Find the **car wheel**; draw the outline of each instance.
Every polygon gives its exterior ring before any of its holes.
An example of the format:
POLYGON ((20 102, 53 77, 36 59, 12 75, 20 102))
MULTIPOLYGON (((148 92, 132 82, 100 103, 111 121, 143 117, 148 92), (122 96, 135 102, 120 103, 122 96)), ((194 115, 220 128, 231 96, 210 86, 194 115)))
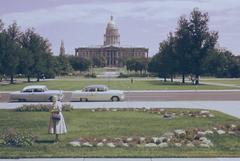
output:
POLYGON ((53 102, 53 96, 51 96, 51 98, 50 96, 48 100, 51 102, 53 102))
POLYGON ((115 96, 114 96, 110 99, 114 102, 116 102, 120 100, 119 97, 115 96))

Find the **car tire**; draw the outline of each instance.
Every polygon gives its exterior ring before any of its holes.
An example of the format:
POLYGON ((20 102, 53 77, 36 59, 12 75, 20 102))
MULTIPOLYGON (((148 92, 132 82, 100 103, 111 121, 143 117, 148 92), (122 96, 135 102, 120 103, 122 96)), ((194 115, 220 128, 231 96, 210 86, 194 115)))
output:
POLYGON ((111 101, 116 102, 120 101, 119 97, 117 96, 113 96, 111 99, 111 101))

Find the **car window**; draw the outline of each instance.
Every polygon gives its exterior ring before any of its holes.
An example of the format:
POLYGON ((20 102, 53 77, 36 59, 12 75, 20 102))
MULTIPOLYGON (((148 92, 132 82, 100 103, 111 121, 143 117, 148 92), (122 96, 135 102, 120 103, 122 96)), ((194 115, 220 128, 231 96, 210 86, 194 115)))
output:
POLYGON ((37 92, 43 92, 43 89, 41 88, 36 88, 32 91, 37 92))
POLYGON ((32 89, 27 89, 22 92, 27 93, 33 92, 32 91, 32 89))
POLYGON ((104 88, 97 88, 98 93, 99 92, 103 92, 107 90, 104 88))
POLYGON ((97 90, 94 88, 89 88, 89 90, 87 91, 91 92, 95 92, 97 90))

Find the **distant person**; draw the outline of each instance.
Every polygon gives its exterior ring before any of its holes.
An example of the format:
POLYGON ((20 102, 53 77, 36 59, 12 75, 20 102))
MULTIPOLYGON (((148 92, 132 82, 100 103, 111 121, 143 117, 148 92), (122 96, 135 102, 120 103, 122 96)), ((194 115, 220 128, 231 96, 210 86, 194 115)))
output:
POLYGON ((49 135, 50 134, 55 134, 55 142, 58 142, 59 140, 59 134, 63 134, 68 132, 67 131, 64 119, 62 112, 62 102, 57 98, 59 97, 55 96, 52 99, 52 101, 53 103, 51 108, 49 109, 51 113, 50 118, 48 130, 49 135))

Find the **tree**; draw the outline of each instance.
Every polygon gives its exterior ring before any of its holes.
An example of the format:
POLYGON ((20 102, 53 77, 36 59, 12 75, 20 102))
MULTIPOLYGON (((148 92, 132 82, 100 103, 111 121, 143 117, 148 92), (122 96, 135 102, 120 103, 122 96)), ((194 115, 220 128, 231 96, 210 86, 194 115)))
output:
POLYGON ((18 64, 19 64, 19 53, 21 50, 19 40, 22 33, 20 32, 19 27, 15 22, 12 25, 8 26, 8 28, 2 32, 2 41, 3 41, 1 45, 2 45, 1 51, 2 53, 2 58, 3 58, 1 62, 2 66, 2 72, 8 76, 10 76, 10 83, 13 84, 13 78, 16 73, 18 64))
POLYGON ((97 56, 92 58, 92 65, 98 67, 105 67, 106 65, 106 58, 100 55, 97 56))
POLYGON ((218 33, 214 31, 209 31, 208 24, 209 20, 208 13, 203 13, 197 9, 195 9, 191 12, 190 16, 189 25, 190 39, 191 41, 189 42, 190 46, 189 51, 190 49, 191 59, 191 71, 196 77, 196 84, 200 83, 199 82, 199 75, 202 74, 203 70, 201 69, 203 69, 202 65, 206 58, 214 47, 217 42, 218 38, 218 33))
POLYGON ((20 41, 22 48, 22 52, 20 54, 19 60, 18 73, 24 74, 27 78, 27 81, 30 82, 30 78, 33 73, 34 57, 33 59, 34 53, 32 52, 36 51, 34 49, 35 45, 33 39, 36 34, 33 29, 27 29, 21 36, 20 41))
POLYGON ((69 58, 69 61, 72 67, 75 71, 86 71, 90 68, 91 64, 91 62, 87 59, 80 57, 72 56, 67 57, 69 58))
POLYGON ((0 20, 0 81, 2 81, 2 76, 4 73, 3 72, 3 68, 2 63, 4 56, 3 58, 3 54, 4 44, 3 46, 4 42, 4 34, 2 33, 3 31, 4 25, 1 19, 0 20))
POLYGON ((169 77, 170 75, 172 83, 173 81, 173 76, 176 72, 177 71, 178 63, 176 59, 175 48, 175 38, 174 38, 172 33, 170 33, 167 40, 164 41, 160 43, 159 52, 156 56, 154 56, 149 65, 149 71, 155 73, 157 73, 159 77, 163 77, 165 82, 166 82, 168 76, 169 77))
POLYGON ((176 59, 177 59, 179 64, 178 69, 178 73, 182 75, 182 83, 185 83, 185 75, 189 73, 191 68, 190 64, 191 62, 191 49, 190 42, 191 40, 189 27, 189 23, 185 16, 181 16, 178 22, 178 27, 176 33, 175 31, 176 40, 175 38, 175 43, 176 59))

